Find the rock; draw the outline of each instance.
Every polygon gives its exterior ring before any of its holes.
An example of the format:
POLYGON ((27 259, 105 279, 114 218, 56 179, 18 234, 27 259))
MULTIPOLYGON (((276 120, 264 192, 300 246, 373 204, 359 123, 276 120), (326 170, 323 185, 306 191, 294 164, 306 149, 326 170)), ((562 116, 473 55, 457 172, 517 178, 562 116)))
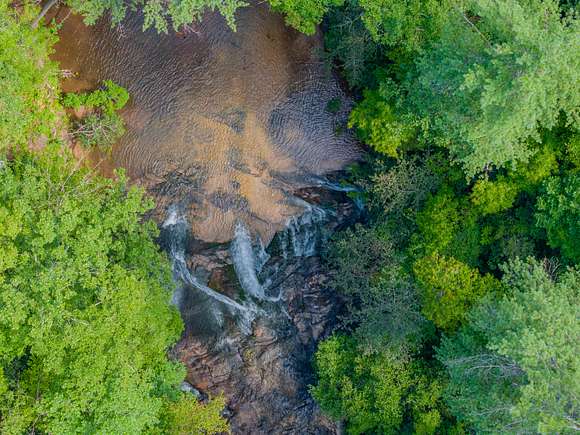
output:
MULTIPOLYGON (((269 291, 273 295, 282 294, 282 300, 276 303, 265 303, 260 306, 260 313, 253 322, 251 335, 244 335, 233 319, 226 314, 220 327, 208 334, 186 324, 186 333, 172 352, 187 366, 187 385, 202 388, 210 397, 223 393, 228 401, 227 415, 233 434, 340 434, 340 425, 325 417, 309 393, 308 388, 314 381, 311 363, 318 342, 331 333, 342 305, 336 294, 326 286, 329 280, 319 257, 301 257, 286 261, 281 254, 273 254, 267 265, 277 272, 277 277, 269 291)), ((207 276, 212 288, 235 298, 236 277, 233 273, 227 245, 214 245, 188 254, 186 261, 191 270, 197 270, 199 276, 207 276)), ((327 226, 329 231, 352 222, 355 209, 351 203, 335 201, 332 206, 336 211, 327 226)), ((317 200, 325 195, 305 191, 300 192, 302 196, 317 200)), ((196 307, 181 307, 187 311, 196 307)))
POLYGON ((200 401, 204 399, 203 394, 187 381, 183 381, 180 385, 180 390, 186 393, 191 394, 196 397, 200 401))

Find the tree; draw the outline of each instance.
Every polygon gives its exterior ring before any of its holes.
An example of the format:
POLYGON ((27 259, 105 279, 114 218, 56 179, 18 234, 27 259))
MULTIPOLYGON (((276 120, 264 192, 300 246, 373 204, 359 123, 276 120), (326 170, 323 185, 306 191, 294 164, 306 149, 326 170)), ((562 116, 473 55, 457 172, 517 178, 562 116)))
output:
POLYGON ((546 231, 549 245, 555 248, 559 248, 565 258, 574 263, 580 263, 580 173, 571 171, 566 177, 550 177, 545 181, 536 205, 536 213, 537 225, 546 231))
POLYGON ((82 94, 70 93, 64 97, 63 106, 77 110, 82 108, 87 113, 82 117, 74 121, 75 127, 73 135, 78 138, 83 146, 88 147, 96 146, 104 151, 109 151, 113 144, 125 133, 125 125, 123 120, 117 112, 125 106, 129 98, 127 90, 109 80, 104 80, 102 87, 91 92, 82 94))
POLYGON ((371 34, 376 41, 392 49, 397 53, 401 51, 406 54, 420 50, 424 45, 437 38, 440 31, 449 13, 450 5, 448 1, 430 0, 425 1, 413 0, 398 1, 394 0, 358 0, 363 12, 363 21, 371 34))
POLYGON ((163 414, 161 433, 175 435, 194 435, 205 434, 210 435, 217 434, 230 433, 226 420, 220 415, 225 406, 226 402, 223 396, 216 397, 207 404, 202 404, 195 396, 185 393, 177 401, 168 403, 163 414))
MULTIPOLYGON (((111 16, 112 25, 120 24, 125 17, 129 8, 140 8, 144 15, 144 30, 153 27, 160 33, 167 33, 170 25, 176 30, 195 21, 200 20, 206 11, 218 11, 225 19, 228 24, 234 31, 236 27, 235 14, 239 8, 249 6, 245 0, 172 0, 168 2, 162 2, 155 0, 138 0, 130 3, 108 0, 68 0, 67 4, 76 12, 83 15, 85 23, 90 25, 95 24, 98 19, 107 13, 111 16)), ((307 34, 313 34, 324 15, 330 7, 341 5, 344 0, 268 0, 273 10, 286 14, 286 22, 298 30, 307 34)))
POLYGON ((527 138, 539 138, 539 126, 549 130, 557 124, 561 113, 566 113, 569 123, 578 127, 577 109, 580 105, 580 92, 575 84, 580 80, 580 58, 577 53, 578 20, 572 15, 563 15, 556 1, 475 0, 468 2, 464 10, 456 8, 444 27, 441 38, 416 61, 416 74, 409 74, 404 86, 409 95, 401 104, 409 111, 429 121, 430 135, 435 134, 439 143, 449 148, 455 160, 460 162, 468 176, 472 176, 492 166, 501 167, 528 160, 531 154, 527 138))
POLYGON ((452 412, 460 419, 470 424, 477 433, 573 433, 580 428, 578 398, 580 391, 580 328, 579 323, 580 271, 571 269, 565 270, 556 281, 539 262, 530 259, 526 262, 518 259, 506 266, 503 282, 509 291, 500 300, 489 297, 470 314, 468 324, 455 336, 446 338, 437 352, 439 360, 446 366, 450 379, 444 398, 452 412))
POLYGON ((473 267, 478 265, 481 248, 480 242, 481 238, 481 230, 478 220, 478 215, 466 198, 457 194, 449 185, 444 185, 436 194, 430 195, 423 210, 418 213, 416 219, 418 230, 414 235, 412 249, 416 256, 426 256, 438 253, 449 257, 453 257, 473 267))
POLYGON ((390 157, 397 157, 402 149, 414 138, 416 130, 415 126, 408 122, 401 121, 397 114, 393 105, 386 100, 379 91, 372 90, 365 90, 363 99, 355 107, 350 114, 348 126, 351 128, 355 127, 360 139, 371 146, 378 152, 386 155, 390 157))
POLYGON ((38 156, 23 151, 4 163, 0 171, 0 329, 0 431, 7 434, 34 433, 142 433, 157 425, 166 397, 173 396, 184 374, 182 366, 167 359, 166 351, 179 337, 182 325, 178 312, 170 303, 173 284, 169 263, 154 242, 158 230, 152 221, 142 221, 142 214, 153 206, 144 199, 142 190, 129 187, 121 174, 118 181, 104 179, 78 167, 67 152, 57 146, 50 146, 38 156))
POLYGON ((384 228, 378 226, 371 228, 366 228, 361 225, 357 225, 352 229, 347 229, 333 240, 326 259, 334 272, 331 285, 348 298, 354 296, 360 291, 364 292, 370 287, 378 273, 386 266, 393 264, 393 244, 384 228))
POLYGON ((125 17, 129 8, 141 8, 144 16, 144 30, 153 27, 160 33, 167 33, 169 28, 169 22, 176 31, 182 26, 200 19, 206 11, 218 11, 225 19, 229 26, 235 29, 235 13, 239 7, 248 6, 244 0, 190 0, 186 1, 172 0, 168 2, 161 2, 154 0, 137 0, 129 4, 123 1, 105 0, 68 0, 67 4, 76 12, 84 16, 85 23, 89 25, 95 24, 99 18, 109 12, 112 25, 120 24, 125 17))
POLYGON ((378 353, 360 353, 353 338, 337 335, 322 342, 315 356, 315 366, 318 382, 310 391, 323 410, 335 419, 345 419, 347 423, 347 433, 352 434, 373 433, 390 434, 399 433, 404 423, 412 418, 415 425, 415 433, 420 428, 419 433, 434 433, 441 421, 439 400, 441 392, 441 384, 423 368, 384 352, 378 353))
POLYGON ((0 154, 8 148, 24 146, 38 142, 43 143, 54 138, 57 133, 55 129, 61 109, 58 103, 58 69, 56 64, 48 59, 56 38, 52 31, 47 28, 32 29, 31 24, 37 8, 30 7, 26 2, 20 13, 15 11, 7 0, 1 0, 0 5, 0 82, 2 86, 0 92, 0 154))
POLYGON ((316 25, 320 23, 325 13, 332 7, 341 6, 345 0, 268 0, 273 10, 285 14, 287 23, 299 31, 309 35, 314 34, 316 30, 316 25))
POLYGON ((330 9, 325 19, 324 33, 325 49, 326 58, 340 66, 341 71, 351 88, 356 89, 368 88, 373 81, 373 71, 380 63, 381 57, 381 47, 373 39, 362 20, 362 11, 357 0, 346 0, 343 6, 330 9))
POLYGON ((405 273, 402 266, 394 264, 386 267, 377 275, 368 289, 357 289, 356 303, 349 306, 348 322, 343 322, 354 326, 354 335, 358 342, 360 347, 367 351, 383 351, 387 350, 393 355, 404 358, 418 351, 426 334, 426 322, 420 310, 419 295, 415 284, 410 276, 405 273))
POLYGON ((489 275, 481 276, 478 271, 451 257, 446 257, 435 255, 424 257, 415 262, 413 270, 418 283, 422 290, 422 298, 423 312, 426 318, 433 321, 435 325, 447 332, 451 332, 460 326, 465 320, 470 308, 478 302, 484 295, 497 291, 499 286, 496 279, 489 275))

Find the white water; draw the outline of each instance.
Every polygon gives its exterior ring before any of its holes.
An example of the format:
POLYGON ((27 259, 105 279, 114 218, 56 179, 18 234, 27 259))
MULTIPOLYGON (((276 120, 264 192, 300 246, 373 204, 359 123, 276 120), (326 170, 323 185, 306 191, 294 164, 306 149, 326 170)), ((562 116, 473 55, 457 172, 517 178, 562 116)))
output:
POLYGON ((241 222, 237 222, 235 227, 234 238, 231 244, 230 249, 232 259, 236 273, 242 287, 248 294, 257 299, 262 300, 266 299, 263 286, 260 283, 257 277, 257 265, 255 253, 252 244, 252 240, 248 230, 241 222))
POLYGON ((360 189, 354 186, 350 185, 344 185, 339 183, 333 182, 325 178, 319 177, 312 177, 313 184, 317 186, 325 188, 329 190, 348 193, 349 192, 360 192, 360 189))
POLYGON ((300 202, 305 208, 304 213, 297 217, 290 218, 287 222, 286 229, 279 234, 280 246, 282 255, 285 259, 293 257, 308 257, 316 255, 319 247, 323 240, 320 226, 328 219, 328 212, 321 208, 302 201, 300 202))
MULTIPOLYGON (((162 227, 171 231, 170 248, 170 253, 173 263, 173 270, 177 278, 186 283, 199 290, 214 300, 219 302, 240 314, 241 325, 243 330, 247 333, 251 333, 251 324, 257 313, 257 308, 251 303, 245 304, 241 304, 201 283, 190 271, 185 260, 185 238, 187 231, 187 222, 184 216, 179 215, 177 209, 173 207, 169 211, 168 216, 162 227)), ((185 289, 184 286, 179 286, 174 293, 172 301, 179 309, 181 307, 185 289)))
MULTIPOLYGON (((251 333, 251 325, 259 310, 252 301, 238 302, 216 291, 204 284, 189 270, 185 258, 185 247, 188 225, 186 218, 178 212, 176 206, 169 209, 167 220, 162 225, 169 233, 169 253, 173 262, 173 268, 176 279, 200 291, 236 314, 243 332, 251 333)), ((265 293, 272 281, 268 277, 262 284, 258 276, 270 258, 259 237, 254 244, 250 231, 239 221, 236 225, 234 238, 230 246, 231 257, 240 285, 251 298, 261 301, 276 302, 281 299, 281 294, 275 297, 270 296, 265 293)), ((305 210, 303 214, 289 219, 285 229, 279 235, 281 253, 284 259, 314 256, 325 239, 322 229, 323 225, 327 220, 330 212, 301 200, 295 199, 305 210)), ((187 285, 177 287, 172 302, 181 310, 187 285)), ((219 320, 223 313, 214 310, 215 317, 219 320)), ((277 272, 273 269, 268 275, 275 276, 277 272)))
POLYGON ((248 230, 242 222, 237 222, 235 227, 234 238, 230 246, 230 251, 235 270, 241 286, 250 296, 263 301, 277 302, 282 296, 273 297, 267 296, 265 290, 269 282, 261 284, 257 276, 270 257, 260 239, 255 245, 248 230))

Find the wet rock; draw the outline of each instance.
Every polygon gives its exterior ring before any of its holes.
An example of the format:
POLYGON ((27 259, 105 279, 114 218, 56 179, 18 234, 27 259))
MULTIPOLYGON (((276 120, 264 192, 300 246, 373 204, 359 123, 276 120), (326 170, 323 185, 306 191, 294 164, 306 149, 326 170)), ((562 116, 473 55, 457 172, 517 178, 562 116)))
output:
POLYGON ((200 401, 204 400, 204 396, 201 392, 186 381, 183 381, 180 385, 180 390, 186 393, 191 394, 196 397, 196 399, 200 401))

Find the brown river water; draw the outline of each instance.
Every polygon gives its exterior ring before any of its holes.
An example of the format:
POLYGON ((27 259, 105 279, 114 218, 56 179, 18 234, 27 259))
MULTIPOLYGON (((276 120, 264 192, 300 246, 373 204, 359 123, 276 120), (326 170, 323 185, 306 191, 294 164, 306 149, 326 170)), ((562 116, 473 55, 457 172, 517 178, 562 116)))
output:
POLYGON ((55 19, 63 22, 54 56, 63 70, 75 74, 62 82, 65 91, 93 90, 101 80, 110 79, 130 90, 131 99, 123 114, 128 131, 114 147, 111 156, 101 165, 105 168, 124 167, 132 181, 148 188, 155 198, 161 213, 173 202, 187 209, 194 237, 209 242, 225 242, 232 239, 235 224, 239 219, 265 242, 284 226, 289 217, 301 213, 301 208, 289 198, 292 191, 313 183, 312 179, 343 168, 360 154, 356 143, 345 127, 350 102, 329 69, 320 59, 322 47, 320 35, 306 37, 285 26, 282 17, 270 12, 266 5, 255 5, 240 10, 237 15, 237 32, 230 30, 218 14, 209 13, 188 32, 159 35, 153 31, 142 32, 142 20, 137 14, 129 15, 121 26, 112 28, 106 19, 89 28, 77 17, 59 9, 55 19), (343 103, 338 113, 330 113, 325 106, 336 97, 343 103))

